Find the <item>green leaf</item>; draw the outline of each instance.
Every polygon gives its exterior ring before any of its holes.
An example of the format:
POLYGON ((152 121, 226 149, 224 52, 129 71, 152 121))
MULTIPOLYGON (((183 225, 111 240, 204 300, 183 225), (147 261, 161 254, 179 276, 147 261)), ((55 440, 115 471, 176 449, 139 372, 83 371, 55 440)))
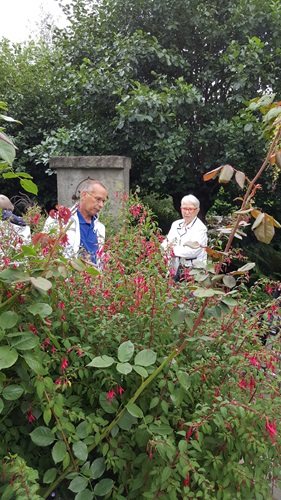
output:
POLYGON ((105 459, 101 457, 96 459, 95 459, 91 465, 90 469, 91 471, 91 478, 95 480, 102 476, 106 468, 105 461, 105 459))
POLYGON ((88 455, 87 445, 83 442, 80 439, 79 441, 74 443, 73 446, 73 451, 75 456, 79 459, 86 462, 88 455))
POLYGON ((236 281, 234 277, 230 275, 225 275, 223 278, 223 282, 226 287, 231 288, 235 287, 236 283, 236 281))
POLYGON ((133 416, 137 418, 141 418, 143 417, 143 413, 141 409, 136 404, 132 403, 129 402, 126 406, 127 409, 129 413, 133 416))
POLYGON ((28 179, 20 179, 20 184, 22 188, 26 191, 35 195, 35 197, 38 193, 38 188, 34 182, 28 179))
MULTIPOLYGON (((4 140, 2 138, 3 133, 1 133, 0 142, 0 158, 1 158, 5 161, 11 166, 12 166, 14 160, 16 155, 15 147, 4 140)), ((5 175, 6 174, 3 174, 3 178, 5 175)))
POLYGON ((12 401, 16 400, 20 398, 24 391, 24 389, 19 385, 12 384, 5 387, 2 392, 3 398, 7 400, 12 401))
POLYGON ((202 298, 211 297, 215 295, 215 293, 213 289, 209 289, 197 288, 198 289, 194 290, 193 294, 195 297, 202 298))
POLYGON ((129 361, 132 357, 134 353, 134 346, 132 342, 130 341, 126 341, 119 346, 118 351, 118 358, 120 362, 124 363, 129 361))
POLYGON ((45 484, 49 484, 53 483, 57 475, 57 469, 55 468, 50 468, 52 469, 48 469, 44 474, 43 479, 43 483, 45 484))
POLYGON ((18 314, 13 311, 7 311, 3 313, 2 313, 0 317, 0 328, 2 328, 4 330, 12 328, 17 324, 18 320, 18 314))
POLYGON ((91 491, 87 489, 86 489, 81 492, 77 493, 74 500, 92 500, 94 497, 94 493, 91 491))
POLYGON ((144 349, 137 354, 134 361, 135 365, 145 366, 149 366, 155 363, 156 359, 156 353, 153 351, 149 349, 144 349))
POLYGON ((133 366, 133 370, 141 376, 141 377, 146 378, 148 377, 148 374, 145 368, 141 366, 133 366))
POLYGON ((0 272, 0 280, 10 283, 24 282, 29 281, 29 275, 18 268, 8 268, 0 272))
POLYGON ((86 365, 86 366, 98 368, 103 368, 111 366, 114 362, 114 360, 113 358, 106 355, 105 355, 94 358, 89 364, 86 365))
POLYGON ((42 277, 38 277, 38 278, 31 277, 30 280, 30 281, 36 289, 47 291, 52 288, 52 283, 48 280, 42 277))
POLYGON ((28 332, 29 333, 27 333, 23 335, 16 335, 18 336, 12 338, 11 341, 11 346, 19 350, 30 350, 37 346, 39 344, 40 340, 36 335, 28 332))
POLYGON ((225 304, 230 307, 235 307, 237 305, 237 301, 234 299, 230 297, 225 297, 227 298, 223 298, 222 301, 225 304))
POLYGON ((114 483, 112 479, 102 479, 100 482, 95 485, 94 490, 95 495, 100 496, 104 496, 110 493, 113 487, 114 483))
POLYGON ((119 373, 125 374, 125 375, 130 373, 132 370, 132 366, 128 363, 117 363, 116 368, 119 373))
POLYGON ((22 356, 32 371, 38 375, 44 375, 46 371, 43 367, 40 358, 38 357, 39 356, 32 353, 26 352, 28 353, 24 353, 22 356))
POLYGON ((54 446, 52 450, 52 457, 55 463, 55 464, 63 461, 64 458, 66 454, 66 446, 64 442, 62 441, 57 441, 54 446))
POLYGON ((177 325, 182 324, 180 323, 184 322, 186 316, 186 312, 184 309, 177 307, 176 307, 172 310, 171 315, 171 319, 174 324, 177 325))
POLYGON ((177 377, 178 375, 178 380, 181 386, 186 390, 188 390, 189 389, 191 384, 190 377, 187 372, 179 371, 177 377))
POLYGON ((77 476, 71 481, 68 487, 72 492, 78 493, 83 491, 87 488, 88 484, 88 479, 85 479, 87 478, 81 476, 77 476))
POLYGON ((48 427, 41 426, 33 430, 30 434, 30 435, 32 442, 39 446, 43 447, 51 445, 55 440, 55 436, 54 435, 48 427))
POLYGON ((37 256, 37 253, 35 249, 28 245, 22 245, 21 248, 23 254, 26 255, 33 256, 37 256))
POLYGON ((2 399, 0 397, 0 414, 1 414, 4 408, 4 403, 2 399))
POLYGON ((11 346, 1 346, 0 349, 0 370, 4 368, 6 368, 10 367, 15 364, 18 358, 18 354, 16 350, 11 348, 9 347, 11 346))
POLYGON ((138 422, 136 417, 135 417, 132 415, 127 411, 125 411, 125 412, 122 416, 118 421, 118 427, 119 425, 120 429, 125 430, 127 431, 131 429, 132 425, 134 425, 138 422))
POLYGON ((112 414, 116 413, 117 410, 119 405, 115 397, 110 404, 107 399, 107 393, 101 393, 99 397, 99 401, 102 408, 108 413, 112 414))
POLYGON ((149 429, 150 432, 157 435, 157 434, 162 435, 169 435, 173 433, 173 429, 167 424, 162 424, 164 423, 160 422, 159 425, 155 423, 150 424, 149 429))
POLYGON ((43 319, 51 315, 52 311, 52 309, 50 305, 46 303, 41 303, 37 302, 32 304, 26 309, 35 316, 38 315, 43 319))

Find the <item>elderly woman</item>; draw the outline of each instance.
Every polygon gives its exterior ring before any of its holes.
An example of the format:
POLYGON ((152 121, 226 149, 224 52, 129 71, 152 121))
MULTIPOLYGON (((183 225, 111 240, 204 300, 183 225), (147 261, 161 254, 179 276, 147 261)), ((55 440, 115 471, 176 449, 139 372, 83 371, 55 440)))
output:
POLYGON ((183 197, 181 201, 181 212, 183 218, 174 222, 166 238, 162 243, 162 247, 168 252, 171 266, 174 270, 176 275, 176 280, 180 279, 181 269, 191 267, 194 263, 199 262, 206 263, 207 259, 207 254, 205 248, 207 245, 207 229, 203 222, 197 217, 200 209, 200 201, 194 196, 190 194, 183 197))
POLYGON ((30 236, 30 228, 22 217, 18 216, 13 213, 14 206, 8 197, 0 193, 0 221, 6 221, 11 223, 11 227, 14 231, 18 233, 20 237, 24 240, 29 240, 30 236))

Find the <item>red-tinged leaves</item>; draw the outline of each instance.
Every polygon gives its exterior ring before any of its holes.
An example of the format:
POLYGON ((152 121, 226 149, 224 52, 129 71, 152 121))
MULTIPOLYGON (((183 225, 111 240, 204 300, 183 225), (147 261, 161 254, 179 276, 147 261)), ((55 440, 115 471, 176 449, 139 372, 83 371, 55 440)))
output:
POLYGON ((208 255, 214 258, 221 259, 219 258, 224 257, 228 255, 227 253, 215 250, 209 247, 205 247, 206 251, 208 255))
POLYGON ((204 175, 203 177, 204 181, 208 181, 216 177, 219 172, 223 167, 221 166, 205 174, 204 175))
POLYGON ((243 189, 244 187, 246 177, 244 173, 240 171, 236 171, 235 175, 235 179, 240 188, 243 189))
POLYGON ((219 176, 219 183, 228 183, 231 179, 233 175, 234 171, 233 167, 230 165, 224 165, 222 168, 222 169, 219 176))

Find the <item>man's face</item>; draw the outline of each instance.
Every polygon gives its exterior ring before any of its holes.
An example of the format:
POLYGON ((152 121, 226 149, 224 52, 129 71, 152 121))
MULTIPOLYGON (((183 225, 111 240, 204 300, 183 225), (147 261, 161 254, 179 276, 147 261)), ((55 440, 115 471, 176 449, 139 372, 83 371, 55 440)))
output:
POLYGON ((98 214, 103 207, 107 199, 107 191, 102 186, 98 185, 94 185, 88 189, 90 191, 82 191, 81 195, 80 206, 80 210, 82 214, 91 217, 98 214))

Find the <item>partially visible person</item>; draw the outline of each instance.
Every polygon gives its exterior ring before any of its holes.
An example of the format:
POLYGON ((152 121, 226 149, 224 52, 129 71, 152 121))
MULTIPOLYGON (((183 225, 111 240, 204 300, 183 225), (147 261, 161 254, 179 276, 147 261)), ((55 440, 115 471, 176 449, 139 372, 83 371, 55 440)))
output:
MULTIPOLYGON (((68 241, 66 245, 66 255, 73 253, 75 256, 89 260, 94 264, 100 266, 99 252, 100 254, 105 238, 105 226, 98 220, 98 214, 103 207, 107 199, 107 190, 101 182, 91 179, 89 179, 80 184, 80 199, 78 205, 71 209, 72 215, 67 224, 70 226, 66 233, 68 241)), ((54 226, 55 222, 53 218, 49 216, 46 221, 45 226, 46 232, 54 226)))
POLYGON ((18 216, 13 213, 14 206, 8 197, 4 195, 0 194, 0 199, 1 219, 3 221, 7 221, 11 224, 11 228, 18 233, 20 237, 24 240, 28 240, 30 237, 30 228, 22 217, 18 216))
POLYGON ((162 243, 162 248, 167 252, 170 266, 174 271, 176 281, 179 281, 184 273, 184 268, 188 268, 199 261, 206 265, 207 259, 207 254, 205 248, 207 245, 207 229, 203 222, 197 217, 200 209, 200 201, 194 196, 190 194, 183 197, 181 201, 181 212, 183 218, 174 222, 167 236, 162 243), (192 247, 188 245, 191 243, 192 247))

